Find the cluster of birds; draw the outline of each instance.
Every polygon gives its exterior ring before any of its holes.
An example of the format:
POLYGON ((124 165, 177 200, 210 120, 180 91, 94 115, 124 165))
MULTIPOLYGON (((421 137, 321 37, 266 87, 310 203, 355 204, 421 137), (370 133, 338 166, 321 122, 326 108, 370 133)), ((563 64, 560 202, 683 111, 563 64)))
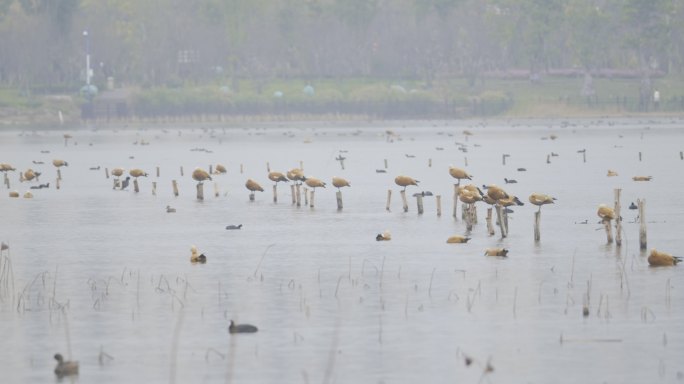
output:
MULTIPOLYGON (((274 171, 268 172, 268 179, 275 183, 284 182, 286 183, 291 181, 298 184, 304 184, 311 188, 325 188, 328 184, 317 178, 309 176, 305 176, 303 170, 299 168, 293 168, 285 173, 274 171)), ((199 183, 209 180, 213 180, 210 173, 201 168, 196 168, 192 174, 192 178, 199 183)), ((263 186, 253 179, 248 178, 244 185, 251 193, 264 191, 263 186)), ((336 176, 332 178, 332 185, 338 189, 351 186, 350 182, 344 178, 336 176)), ((217 173, 226 173, 225 169, 222 165, 218 164, 216 168, 217 173)))
MULTIPOLYGON (((20 173, 20 182, 25 182, 38 181, 42 173, 30 168, 20 173)), ((16 171, 15 167, 8 163, 0 163, 0 173, 4 173, 6 177, 7 172, 16 171)), ((69 166, 66 161, 59 159, 53 159, 52 164, 58 169, 64 166, 69 166)), ((49 182, 35 186, 30 186, 29 189, 38 189, 49 188, 49 182)), ((9 192, 9 197, 18 198, 20 195, 18 191, 14 190, 9 192)), ((23 196, 25 198, 32 198, 33 194, 29 191, 26 191, 23 196)), ((32 161, 35 164, 43 164, 43 162, 32 161)))

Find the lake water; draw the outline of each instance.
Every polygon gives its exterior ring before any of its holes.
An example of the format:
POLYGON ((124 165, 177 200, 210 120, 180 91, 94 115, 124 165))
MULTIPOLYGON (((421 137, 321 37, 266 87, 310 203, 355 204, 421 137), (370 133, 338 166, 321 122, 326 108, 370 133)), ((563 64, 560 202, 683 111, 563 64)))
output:
POLYGON ((638 199, 645 199, 649 247, 681 255, 684 201, 672 193, 684 187, 684 119, 618 120, 454 122, 277 124, 198 128, 176 127, 136 129, 117 126, 72 130, 0 132, 0 162, 12 164, 18 170, 8 173, 10 189, 0 185, 0 241, 10 244, 0 262, 0 370, 3 384, 56 382, 54 352, 80 362, 80 374, 61 381, 103 384, 129 382, 162 383, 411 383, 420 382, 633 383, 684 382, 684 288, 683 267, 649 268, 645 252, 640 252, 636 211, 626 208, 638 199), (475 185, 498 184, 527 203, 509 216, 509 236, 488 235, 482 202, 468 244, 446 244, 448 236, 467 233, 463 219, 452 217, 454 180, 447 171, 450 164, 468 169, 475 185), (347 177, 352 187, 342 189, 344 209, 336 209, 335 188, 316 189, 314 207, 293 205, 289 185, 278 185, 278 203, 274 203, 266 164, 281 172, 302 165, 306 174, 330 183, 332 175, 347 177), (613 205, 615 188, 622 188, 623 245, 606 244, 606 235, 596 213, 599 203, 613 205), (150 175, 139 179, 140 192, 113 190, 104 168, 141 168, 150 175), (526 201, 532 191, 555 195, 557 202, 542 208, 540 243, 533 238, 534 207, 526 201), (205 200, 198 200, 191 170, 221 163, 229 170, 204 184, 205 200), (409 212, 404 212, 394 177, 403 173, 421 181, 407 190, 409 212), (413 194, 423 190, 441 196, 442 216, 437 215, 435 196, 424 198, 424 213, 419 215, 413 194), (259 326, 257 334, 228 334, 229 319, 259 326), (250 177, 266 189, 251 202, 244 184, 250 177), (195 245, 209 258, 207 264, 190 264, 190 246, 195 245), (19 182, 19 172, 31 168, 42 173, 39 181, 19 182), (487 247, 508 247, 509 258, 482 256, 487 247), (66 159, 59 190, 52 159, 66 159), (34 192, 34 199, 8 198, 9 190, 34 192), (376 234, 391 230, 392 241, 375 241, 376 234), (633 182, 635 175, 654 176, 650 182, 633 182), (50 188, 30 190, 30 186, 50 182, 50 188), (385 209, 388 189, 392 191, 390 212, 385 209), (241 230, 225 230, 228 224, 243 224, 241 230), (178 182, 179 196, 173 196, 172 181, 178 182), (606 177, 608 168, 618 172, 618 177, 606 177), (344 170, 335 157, 345 155, 344 170), (517 184, 504 184, 504 178, 517 179, 517 184), (65 146, 63 134, 73 135, 65 146), (166 213, 167 204, 178 212, 166 213))

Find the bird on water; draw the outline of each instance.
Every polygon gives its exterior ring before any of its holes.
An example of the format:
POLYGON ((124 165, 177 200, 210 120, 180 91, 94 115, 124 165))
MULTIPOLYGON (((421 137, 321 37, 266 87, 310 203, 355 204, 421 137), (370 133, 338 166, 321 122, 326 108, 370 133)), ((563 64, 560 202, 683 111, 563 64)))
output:
POLYGON ((57 365, 54 370, 55 374, 60 377, 78 374, 79 368, 79 363, 76 361, 64 361, 63 356, 58 353, 54 355, 55 360, 57 360, 57 365))
POLYGON ((258 331, 258 329, 256 326, 249 324, 237 324, 232 320, 230 320, 230 324, 228 328, 229 333, 233 334, 236 333, 254 333, 258 331))

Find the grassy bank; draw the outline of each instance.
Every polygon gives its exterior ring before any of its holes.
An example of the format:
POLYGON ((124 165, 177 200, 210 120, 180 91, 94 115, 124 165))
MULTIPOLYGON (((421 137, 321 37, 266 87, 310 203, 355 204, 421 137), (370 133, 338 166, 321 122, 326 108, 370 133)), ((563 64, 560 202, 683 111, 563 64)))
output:
MULTIPOLYGON (((299 118, 312 119, 334 116, 339 119, 363 116, 384 119, 503 117, 548 117, 621 116, 649 113, 668 114, 684 114, 684 79, 671 77, 654 79, 654 88, 661 93, 661 101, 657 107, 649 100, 639 99, 639 79, 615 79, 599 78, 594 81, 595 96, 587 97, 581 96, 582 78, 548 78, 536 82, 520 79, 489 79, 470 84, 464 79, 436 80, 430 88, 418 81, 365 79, 304 81, 300 79, 264 81, 242 80, 228 84, 147 88, 130 88, 125 99, 111 99, 112 92, 103 92, 95 98, 94 111, 99 120, 103 120, 103 107, 107 108, 107 116, 111 121, 125 116, 125 121, 147 121, 172 120, 176 121, 219 120, 229 119, 233 116, 251 116, 258 120, 299 118), (115 103, 126 103, 125 114, 115 108, 115 103)), ((82 115, 81 107, 87 101, 77 94, 65 95, 48 95, 0 88, 0 126, 53 125, 59 122, 60 110, 65 123, 80 124, 82 115)))

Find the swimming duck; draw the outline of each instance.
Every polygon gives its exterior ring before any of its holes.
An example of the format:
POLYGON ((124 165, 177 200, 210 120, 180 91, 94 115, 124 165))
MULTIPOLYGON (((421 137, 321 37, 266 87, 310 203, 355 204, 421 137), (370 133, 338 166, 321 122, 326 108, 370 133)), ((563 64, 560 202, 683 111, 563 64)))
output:
POLYGON ((502 248, 487 248, 485 251, 485 256, 498 256, 507 257, 508 249, 502 248))
POLYGON ((229 333, 233 334, 236 333, 254 333, 258 331, 258 329, 256 326, 249 324, 235 324, 233 320, 230 320, 230 324, 228 328, 229 333))
POLYGON ((206 263, 206 256, 203 254, 199 254, 199 252, 197 248, 193 245, 191 248, 191 259, 190 259, 192 263, 206 263))
POLYGON ((446 242, 449 243, 466 243, 472 238, 463 236, 457 235, 453 235, 448 238, 446 242))
POLYGON ((648 261, 649 265, 654 266, 673 266, 682 261, 682 257, 677 257, 665 252, 657 251, 656 249, 652 249, 652 250, 648 257, 648 261))
POLYGON ((377 235, 376 237, 376 241, 386 241, 391 240, 391 232, 390 234, 389 230, 386 230, 382 233, 377 235))
POLYGON ((242 225, 243 224, 238 224, 240 225, 230 225, 226 226, 226 230, 234 230, 241 229, 242 225))
POLYGON ((57 360, 57 365, 54 370, 54 373, 59 377, 78 374, 79 368, 79 363, 76 361, 64 361, 61 354, 58 353, 54 355, 55 360, 57 360))

